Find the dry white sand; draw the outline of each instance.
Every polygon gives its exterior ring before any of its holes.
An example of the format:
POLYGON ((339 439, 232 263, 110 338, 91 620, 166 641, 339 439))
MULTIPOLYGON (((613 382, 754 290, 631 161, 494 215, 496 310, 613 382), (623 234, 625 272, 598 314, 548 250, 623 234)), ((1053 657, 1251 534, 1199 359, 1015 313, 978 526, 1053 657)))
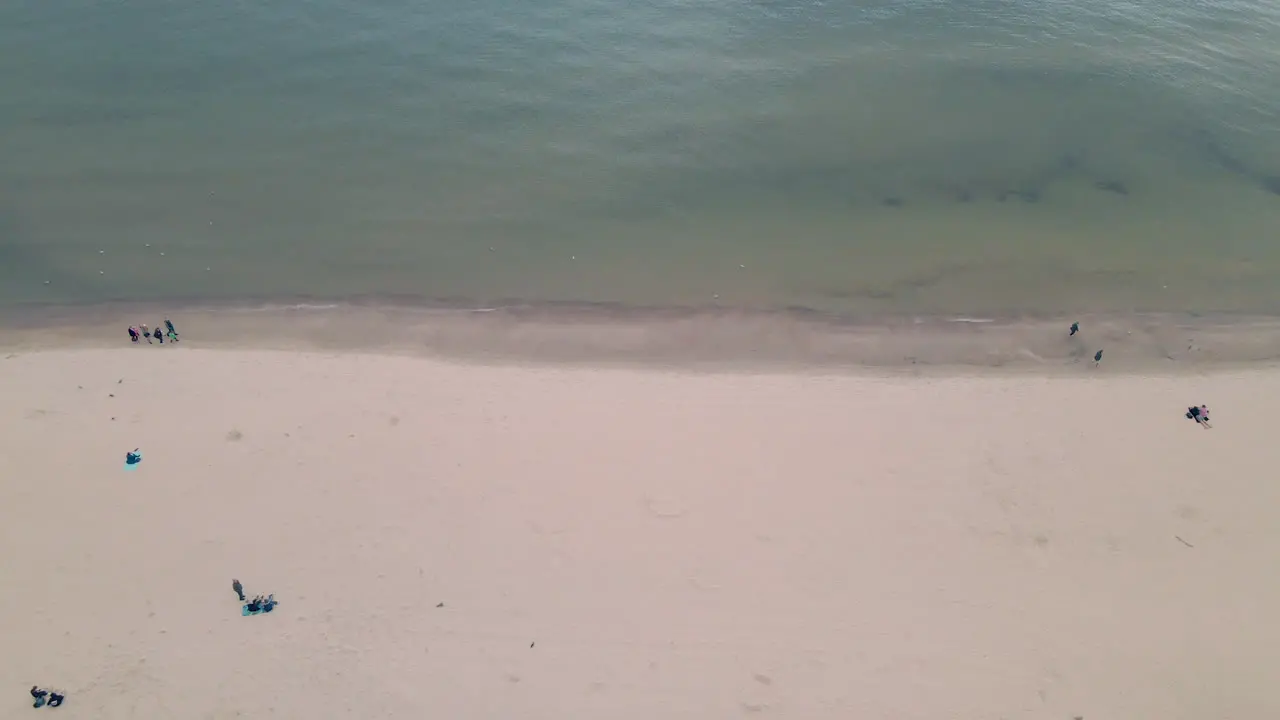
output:
POLYGON ((19 353, 0 360, 1 688, 0 717, 28 717, 32 683, 67 692, 62 718, 487 718, 651 720, 657 718, 1179 719, 1280 717, 1274 685, 1280 608, 1280 462, 1273 418, 1280 405, 1280 374, 1270 370, 1145 378, 1116 376, 899 378, 795 374, 688 374, 561 367, 485 367, 408 357, 139 347, 19 353), (282 601, 272 615, 245 618, 230 586, 233 577, 282 601), (1187 404, 1209 403, 1216 427, 1205 431, 1181 416, 1187 404), (123 454, 138 446, 146 457, 138 472, 123 472, 123 454))

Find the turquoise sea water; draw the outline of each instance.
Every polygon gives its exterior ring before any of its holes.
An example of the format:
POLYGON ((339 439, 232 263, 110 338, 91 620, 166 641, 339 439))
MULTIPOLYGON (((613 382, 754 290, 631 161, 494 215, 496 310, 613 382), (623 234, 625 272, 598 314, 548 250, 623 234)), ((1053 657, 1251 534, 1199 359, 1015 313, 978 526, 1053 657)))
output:
POLYGON ((1180 311, 1280 313, 1280 5, 1263 1, 902 2, 491 0, 444 4, 386 0, 296 3, 12 0, 0 4, 0 305, 165 300, 188 302, 383 296, 425 303, 592 302, 666 306, 802 307, 853 315, 1180 311))

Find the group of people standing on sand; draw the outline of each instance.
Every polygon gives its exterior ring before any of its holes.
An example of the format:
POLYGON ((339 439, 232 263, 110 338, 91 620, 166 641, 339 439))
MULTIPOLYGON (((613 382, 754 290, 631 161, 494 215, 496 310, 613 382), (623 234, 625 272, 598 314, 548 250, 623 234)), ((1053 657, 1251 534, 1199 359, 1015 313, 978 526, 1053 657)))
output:
POLYGON ((179 336, 171 320, 165 319, 164 324, 166 331, 162 331, 158 325, 153 332, 145 323, 138 326, 129 326, 128 331, 132 343, 136 343, 145 338, 149 345, 153 343, 153 339, 162 345, 167 337, 170 342, 179 342, 179 336))

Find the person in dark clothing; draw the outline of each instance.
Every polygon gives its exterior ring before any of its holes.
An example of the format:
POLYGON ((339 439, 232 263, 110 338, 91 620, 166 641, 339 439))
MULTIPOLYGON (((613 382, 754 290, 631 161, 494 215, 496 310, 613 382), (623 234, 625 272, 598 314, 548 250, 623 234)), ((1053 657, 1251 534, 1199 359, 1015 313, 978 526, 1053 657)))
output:
POLYGON ((41 708, 45 703, 45 698, 48 692, 44 690, 40 690, 37 686, 32 686, 30 693, 34 700, 34 708, 41 708))
POLYGON ((277 604, 274 600, 274 595, 270 593, 262 604, 262 608, 263 612, 271 612, 277 604))
POLYGON ((1079 326, 1078 322, 1073 322, 1069 329, 1069 336, 1073 336, 1079 332, 1079 326))
POLYGON ((55 692, 50 694, 48 703, 49 707, 59 707, 63 702, 66 697, 55 692))
POLYGON ((253 613, 257 612, 261 610, 261 606, 262 600, 261 596, 256 596, 253 600, 248 603, 246 607, 249 612, 253 613))
POLYGON ((172 341, 177 341, 178 335, 175 328, 173 324, 170 320, 166 319, 164 323, 172 341))
POLYGON ((158 328, 154 333, 154 337, 160 344, 164 344, 164 338, 162 334, 158 328))
POLYGON ((1203 427, 1210 428, 1207 406, 1202 405, 1198 407, 1189 407, 1185 415, 1188 419, 1192 419, 1203 427))
POLYGON ((245 596, 242 585, 238 579, 233 579, 232 586, 234 592, 238 595, 239 601, 244 602, 245 600, 245 596))

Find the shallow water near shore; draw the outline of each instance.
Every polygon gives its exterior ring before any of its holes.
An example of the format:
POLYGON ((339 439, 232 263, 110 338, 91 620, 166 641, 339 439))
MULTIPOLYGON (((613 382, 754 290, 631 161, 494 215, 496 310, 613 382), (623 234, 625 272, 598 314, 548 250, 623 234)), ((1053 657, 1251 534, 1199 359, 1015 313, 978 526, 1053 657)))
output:
POLYGON ((306 297, 321 302, 376 296, 446 306, 592 303, 714 311, 803 309, 841 317, 1220 312, 1280 315, 1280 85, 1280 9, 1263 2, 1034 3, 1016 8, 979 1, 833 4, 754 1, 701 5, 659 0, 625 4, 556 0, 427 8, 395 0, 355 6, 326 1, 303 6, 172 4, 144 0, 124 4, 15 2, 0 8, 0 304, 8 308, 127 301, 199 303, 306 297))

